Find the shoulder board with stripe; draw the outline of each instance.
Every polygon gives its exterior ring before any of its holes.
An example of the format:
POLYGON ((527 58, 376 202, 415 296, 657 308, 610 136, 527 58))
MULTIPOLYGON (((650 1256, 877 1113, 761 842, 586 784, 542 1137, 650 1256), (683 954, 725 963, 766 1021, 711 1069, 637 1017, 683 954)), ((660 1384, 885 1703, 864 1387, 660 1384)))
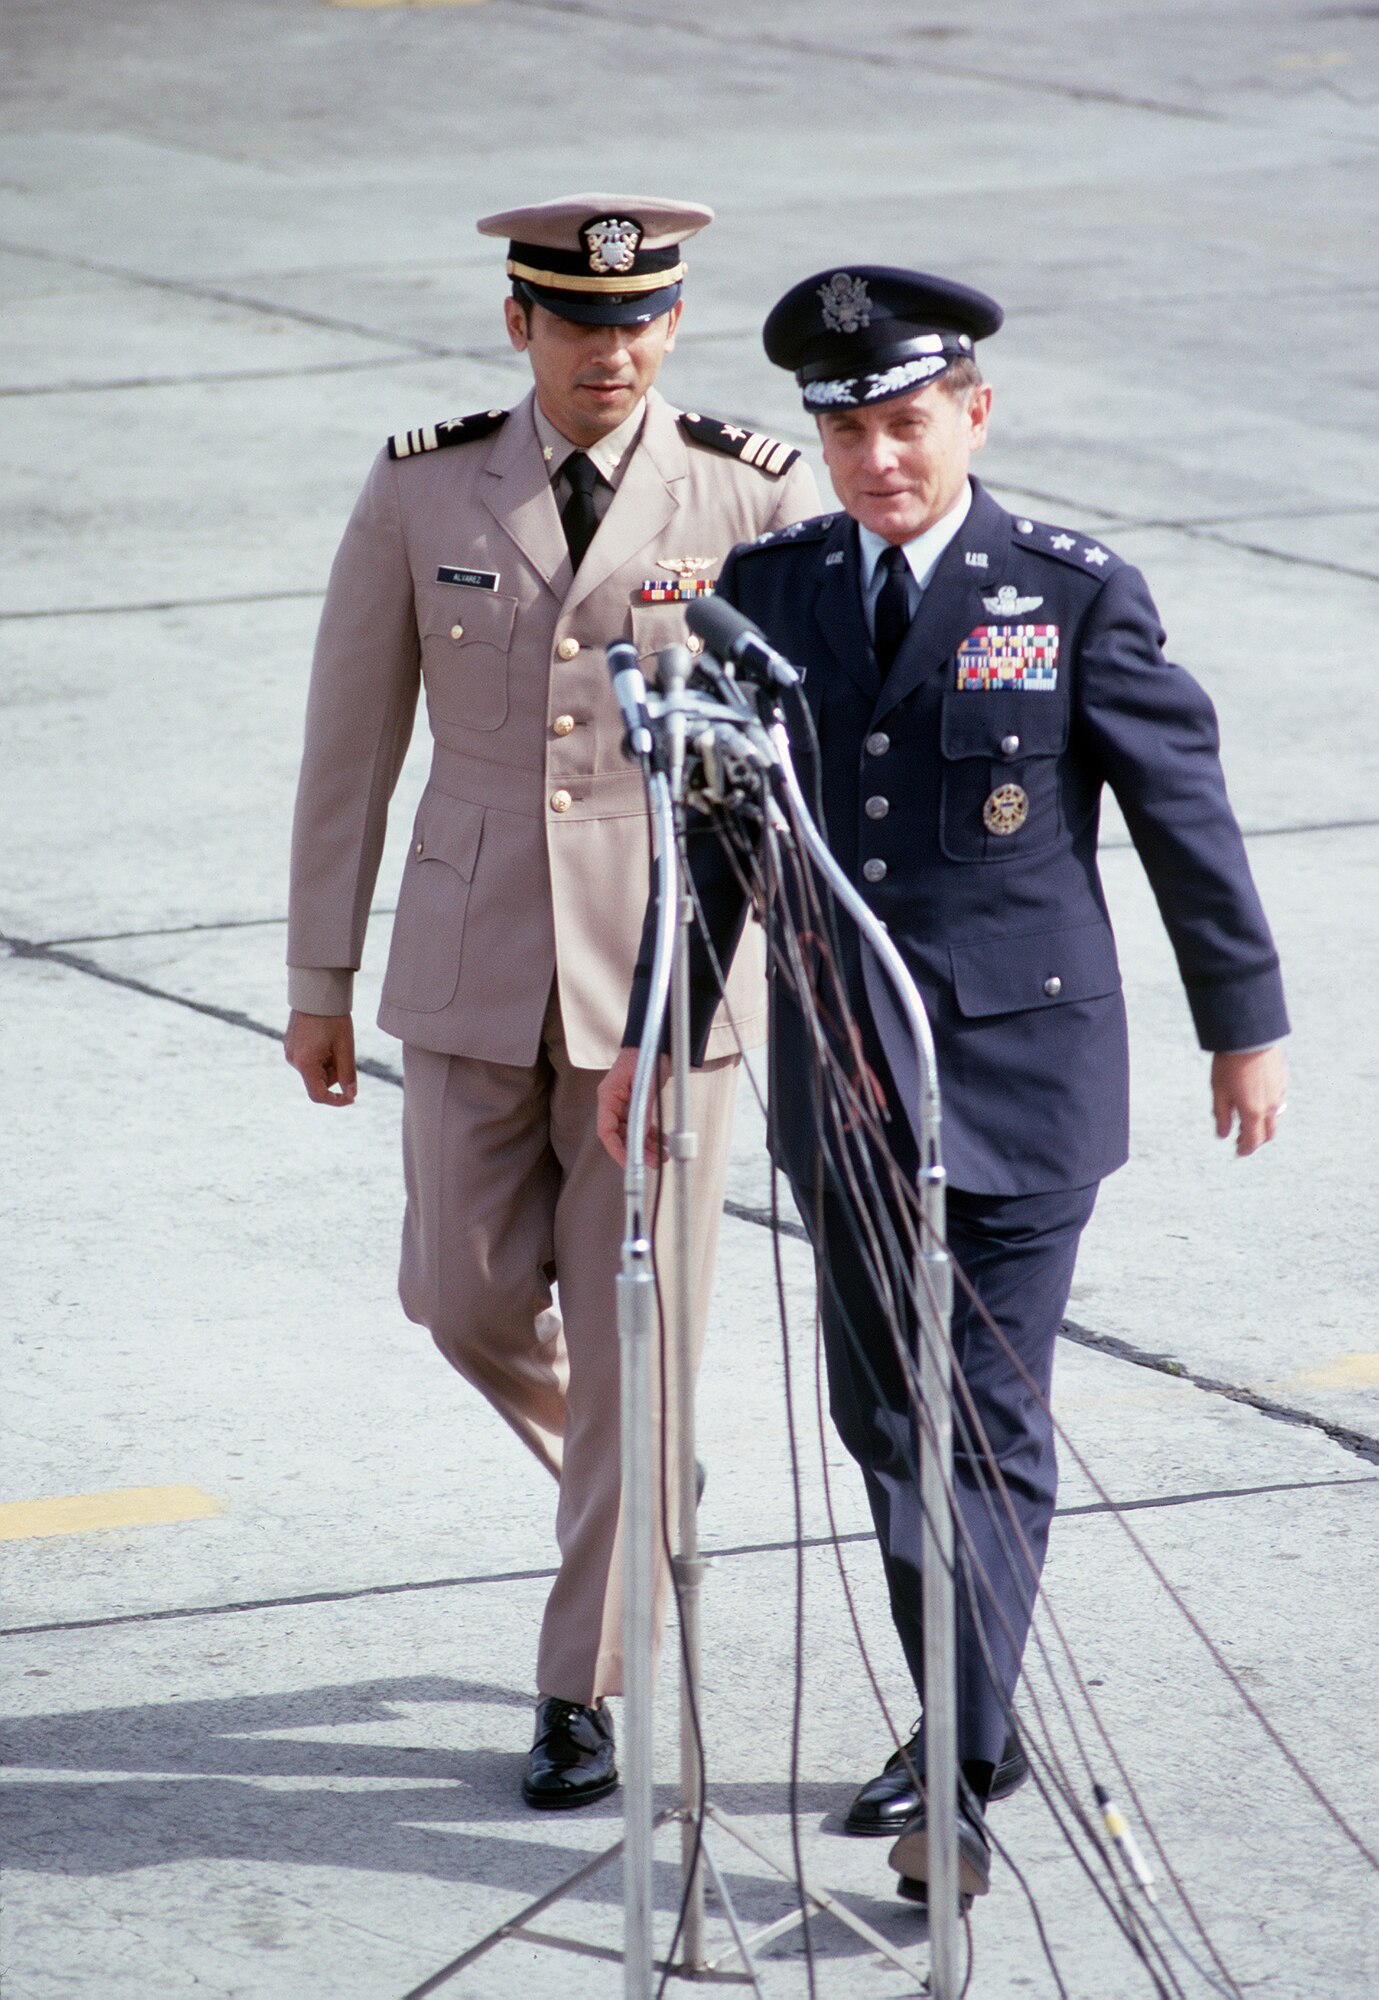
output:
POLYGON ((388 452, 391 459, 399 460, 487 437, 504 423, 509 413, 503 410, 490 410, 397 434, 388 439, 388 452))
POLYGON ((1124 561, 1095 537, 1016 516, 1012 521, 1011 549, 1023 548, 1059 560, 1088 575, 1105 576, 1124 565, 1124 561))
POLYGON ((744 427, 693 412, 685 412, 678 417, 679 427, 691 442, 736 458, 769 476, 780 477, 801 457, 799 449, 764 434, 753 432, 744 427))
POLYGON ((757 551, 819 541, 825 539, 839 517, 835 512, 790 524, 780 529, 765 532, 740 548, 739 557, 752 554, 757 551))

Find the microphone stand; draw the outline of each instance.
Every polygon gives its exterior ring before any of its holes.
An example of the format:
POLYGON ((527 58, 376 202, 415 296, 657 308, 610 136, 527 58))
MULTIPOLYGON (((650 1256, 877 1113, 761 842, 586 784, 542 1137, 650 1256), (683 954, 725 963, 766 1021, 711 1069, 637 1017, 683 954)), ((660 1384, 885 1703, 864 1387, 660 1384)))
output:
POLYGON ((950 1350, 951 1271, 944 1246, 944 1174, 939 1151, 939 1103, 932 1039, 920 996, 888 934, 838 867, 808 813, 778 711, 765 729, 745 685, 716 672, 717 700, 687 686, 694 662, 686 647, 668 647, 659 656, 662 693, 649 697, 630 647, 609 648, 630 753, 642 770, 656 847, 657 920, 648 995, 629 1108, 624 1233, 616 1291, 619 1344, 624 1603, 623 1836, 404 1996, 422 2000, 500 1943, 510 1938, 588 1953, 590 1945, 528 1929, 532 1920, 621 1856, 624 1862, 624 2000, 652 2000, 656 1971, 722 1978, 734 1960, 759 2000, 765 2000, 754 1954, 803 1920, 807 1903, 834 1916, 936 2000, 958 2000, 956 1825, 951 1811, 930 1815, 930 1964, 927 1973, 830 1892, 804 1879, 702 1793, 700 1773, 700 1594, 704 1565, 697 1551, 691 1170, 698 1146, 690 1115, 689 931, 693 906, 681 859, 689 724, 694 723, 696 752, 717 733, 719 751, 771 772, 788 797, 804 848, 879 958, 914 1035, 921 1082, 920 1250, 917 1277, 922 1392, 932 1431, 921 1454, 924 1513, 926 1783, 929 1797, 956 1801, 952 1519, 947 1495, 951 1469, 950 1350), (655 1542, 657 1537, 653 1344, 658 1334, 658 1302, 643 1144, 669 1012, 671 1129, 665 1134, 676 1279, 667 1314, 666 1368, 674 1368, 679 1546, 673 1561, 681 1630, 679 1805, 654 1812, 652 1760, 655 1542), (747 1937, 707 1837, 710 1823, 799 1890, 799 1905, 747 1937), (672 1819, 681 1822, 682 1960, 668 1968, 654 1957, 654 1834, 672 1819), (728 1923, 733 1946, 716 1960, 707 1957, 704 1902, 706 1874, 728 1923))

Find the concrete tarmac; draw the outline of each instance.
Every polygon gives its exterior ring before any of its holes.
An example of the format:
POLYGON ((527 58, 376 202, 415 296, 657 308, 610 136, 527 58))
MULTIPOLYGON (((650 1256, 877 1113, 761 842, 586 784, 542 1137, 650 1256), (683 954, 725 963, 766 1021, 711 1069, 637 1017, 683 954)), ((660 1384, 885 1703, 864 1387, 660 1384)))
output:
MULTIPOLYGON (((1215 1950, 1217 1988, 1282 2000, 1371 2000, 1378 1988, 1379 1726, 1373 1695, 1379 1410, 1372 1002, 1379 980, 1374 634, 1379 613, 1379 484, 1372 419, 1379 23, 1372 8, 1165 0, 1151 7, 757 4, 526 0, 394 6, 375 0, 9 0, 0 139, 0 648, 4 1200, 6 1793, 0 1984, 5 1999, 397 2000, 620 1833, 618 1801, 551 1822, 520 1806, 536 1629, 554 1557, 550 1482, 397 1307, 399 1050, 371 1025, 396 880, 425 759, 416 745, 400 785, 360 990, 361 1098, 345 1119, 312 1108, 280 1059, 286 846, 311 638, 332 550, 372 454, 390 431, 517 399, 525 378, 501 336, 501 252, 472 233, 477 214, 578 187, 649 188, 712 201, 721 219, 695 246, 671 397, 814 447, 791 383, 764 363, 756 330, 771 299, 806 271, 856 261, 920 264, 992 289, 1009 319, 985 357, 998 405, 982 473, 1005 504, 1091 533, 1146 569, 1171 641, 1219 705, 1230 784, 1283 956, 1294 1023, 1291 1104, 1278 1145, 1242 1164, 1210 1134, 1205 1071, 1150 894, 1113 813, 1103 843, 1134 1034, 1134 1160, 1101 1192, 1057 1365, 1065 1479, 1023 1713, 1046 1718, 1088 1809, 1093 1775, 1121 1787, 1089 1700, 1215 1950)), ((744 1098, 703 1391, 706 1754, 713 1798, 788 1857, 796 1532, 759 1117, 744 1098)), ((857 1479, 815 1410, 810 1270, 793 1238, 782 1250, 801 1450, 805 1663, 796 1813, 805 1866, 923 1968, 926 1936, 873 1844, 838 1837, 852 1790, 912 1713, 857 1479)), ((1006 1854, 972 1923, 974 1996, 1117 2000, 1154 1992, 1033 1787, 992 1814, 1006 1854)), ((619 1994, 620 1874, 614 1865, 540 1921, 585 1950, 510 1940, 442 1990, 468 1996, 619 1994)), ((809 1925, 816 1993, 894 2000, 917 1984, 827 1917, 809 1925)), ((717 1856, 745 1918, 772 1923, 792 1892, 748 1851, 720 1841, 717 1856)), ((812 1975, 798 1930, 764 1954, 763 1991, 803 1997, 812 1975)), ((656 1718, 663 1799, 675 1796, 675 1671, 665 1672, 656 1718)), ((680 1885, 671 1834, 657 1852, 658 1948, 668 1947, 680 1885)), ((1161 1992, 1213 1991, 1159 1931, 1161 1992)))

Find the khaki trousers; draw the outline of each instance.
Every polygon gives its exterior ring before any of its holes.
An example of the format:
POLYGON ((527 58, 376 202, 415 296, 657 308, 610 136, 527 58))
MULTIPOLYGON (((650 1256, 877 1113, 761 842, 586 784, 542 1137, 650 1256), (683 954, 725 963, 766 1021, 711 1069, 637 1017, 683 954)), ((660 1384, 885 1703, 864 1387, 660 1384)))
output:
MULTIPOLYGON (((570 1066, 553 993, 535 1066, 509 1066, 404 1046, 404 1160, 407 1200, 398 1291, 407 1316, 428 1327, 445 1358, 484 1395, 560 1483, 555 1526, 561 1562, 543 1617, 537 1664, 537 1692, 587 1704, 623 1689, 619 1363, 615 1287, 623 1227, 622 1176, 595 1136, 597 1072, 570 1066)), ((730 1058, 695 1073, 691 1083, 692 1121, 700 1142, 694 1168, 696 1366, 702 1345, 730 1141, 738 1062, 730 1058)), ((662 1299, 674 1299, 671 1203, 666 1200, 656 1231, 662 1299)), ((663 1631, 668 1583, 657 1517, 656 1644, 663 1631)), ((672 1509, 676 1483, 673 1454, 666 1469, 672 1509)))

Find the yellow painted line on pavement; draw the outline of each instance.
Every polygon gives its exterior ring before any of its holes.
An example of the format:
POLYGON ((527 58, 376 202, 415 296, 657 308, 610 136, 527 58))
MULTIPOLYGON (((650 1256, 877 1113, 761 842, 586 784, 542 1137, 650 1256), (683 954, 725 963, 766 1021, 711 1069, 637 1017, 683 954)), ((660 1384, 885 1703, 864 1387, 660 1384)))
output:
POLYGON ((1363 1353, 1342 1356, 1318 1369, 1301 1373, 1288 1378, 1288 1385, 1327 1388, 1379 1387, 1379 1353, 1363 1353))
POLYGON ((222 1515, 226 1504, 193 1484, 123 1489, 0 1504, 0 1540, 26 1539, 197 1520, 222 1515))

